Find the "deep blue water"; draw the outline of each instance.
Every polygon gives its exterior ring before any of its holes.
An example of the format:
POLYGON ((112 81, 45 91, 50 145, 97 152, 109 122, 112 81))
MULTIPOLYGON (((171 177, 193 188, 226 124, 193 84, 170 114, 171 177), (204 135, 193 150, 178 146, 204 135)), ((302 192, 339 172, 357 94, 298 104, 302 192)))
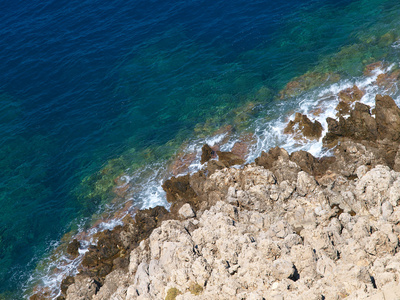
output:
MULTIPOLYGON (((359 61, 370 58, 364 55, 344 57, 333 62, 328 60, 343 47, 393 31, 397 34, 400 28, 397 19, 400 7, 395 0, 325 0, 247 1, 243 0, 185 1, 136 0, 120 1, 5 0, 0 3, 0 253, 0 291, 7 297, 20 297, 23 285, 53 242, 58 240, 84 218, 90 218, 107 197, 88 197, 92 185, 82 186, 81 182, 104 167, 109 160, 123 157, 119 169, 145 163, 143 153, 152 152, 166 160, 185 139, 195 134, 193 129, 209 120, 214 128, 228 122, 227 114, 255 97, 254 92, 265 86, 270 93, 261 99, 266 110, 279 91, 290 79, 317 67, 351 76, 360 71, 359 61)), ((372 59, 391 52, 371 43, 360 51, 370 51, 372 59)))

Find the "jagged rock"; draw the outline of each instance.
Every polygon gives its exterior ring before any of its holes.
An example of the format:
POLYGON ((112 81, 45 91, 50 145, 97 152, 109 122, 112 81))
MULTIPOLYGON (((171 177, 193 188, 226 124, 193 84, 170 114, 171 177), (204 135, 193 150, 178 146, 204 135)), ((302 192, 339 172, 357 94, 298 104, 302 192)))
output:
POLYGON ((344 90, 340 91, 338 95, 340 100, 346 103, 350 103, 361 100, 365 93, 359 89, 355 84, 352 88, 348 88, 344 90))
POLYGON ((400 110, 395 103, 393 99, 389 96, 385 96, 377 95, 375 99, 376 101, 376 119, 377 129, 380 139, 388 139, 392 141, 399 142, 400 140, 400 110))
POLYGON ((295 139, 301 139, 306 138, 311 140, 320 138, 323 130, 321 123, 317 121, 312 122, 307 116, 300 113, 296 113, 294 121, 290 121, 284 130, 284 134, 293 134, 295 139))
POLYGON ((349 103, 342 101, 340 101, 336 107, 337 112, 336 116, 338 117, 346 115, 350 113, 351 109, 351 107, 349 103))
POLYGON ((243 159, 238 155, 231 152, 225 152, 217 151, 217 154, 219 158, 219 161, 222 163, 227 167, 229 167, 235 165, 240 165, 245 163, 245 160, 243 159))
POLYGON ((212 158, 215 157, 215 152, 208 144, 204 144, 202 148, 201 160, 201 164, 203 164, 208 161, 212 158))
POLYGON ((243 142, 236 142, 233 146, 231 152, 236 155, 241 159, 245 160, 246 155, 249 153, 249 147, 247 143, 243 142))
POLYGON ((319 177, 325 174, 331 164, 335 162, 335 157, 323 157, 318 159, 308 152, 302 150, 294 152, 290 155, 290 160, 294 162, 304 171, 313 176, 317 176, 319 177))
POLYGON ((72 258, 76 258, 79 254, 80 242, 76 239, 74 239, 69 245, 68 243, 67 252, 70 256, 71 255, 72 258))
POLYGON ((377 131, 377 125, 375 119, 371 115, 369 106, 358 102, 355 105, 354 111, 352 110, 348 119, 344 119, 343 117, 339 117, 339 122, 331 118, 327 118, 328 128, 328 132, 324 138, 323 137, 323 142, 326 147, 331 147, 336 145, 338 139, 345 137, 350 138, 356 141, 363 141, 361 140, 373 141, 377 139, 378 132, 377 131))
POLYGON ((73 280, 66 280, 64 287, 69 285, 66 299, 165 299, 171 295, 179 299, 260 299, 266 295, 272 299, 323 299, 362 299, 370 295, 395 295, 400 276, 399 227, 400 211, 400 174, 391 168, 398 165, 399 147, 395 133, 396 126, 389 123, 392 117, 397 122, 397 111, 390 100, 384 98, 379 109, 387 108, 375 121, 367 107, 357 103, 349 118, 331 122, 330 133, 341 143, 333 150, 335 158, 316 158, 303 150, 291 154, 277 147, 261 154, 255 163, 238 168, 228 168, 223 161, 210 160, 204 169, 191 175, 171 179, 163 186, 172 205, 170 214, 163 208, 139 211, 134 220, 126 221, 124 226, 118 226, 111 232, 106 231, 98 235, 98 245, 90 247, 84 259, 82 272, 73 280), (119 260, 127 261, 129 256, 128 269, 119 260))

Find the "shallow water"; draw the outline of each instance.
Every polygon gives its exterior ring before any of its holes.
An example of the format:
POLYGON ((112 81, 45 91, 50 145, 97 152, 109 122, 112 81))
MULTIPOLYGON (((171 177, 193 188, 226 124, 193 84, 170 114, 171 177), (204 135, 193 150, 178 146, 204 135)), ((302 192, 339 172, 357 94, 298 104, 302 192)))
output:
MULTIPOLYGON (((231 124, 233 131, 224 147, 228 150, 243 131, 257 134, 249 161, 271 146, 280 145, 290 150, 305 149, 316 155, 322 154, 321 143, 299 143, 282 134, 282 128, 294 111, 307 112, 320 105, 325 113, 318 117, 323 125, 326 116, 334 114, 337 92, 356 83, 368 92, 362 100, 371 104, 375 92, 385 92, 372 84, 373 79, 363 76, 362 71, 366 64, 381 60, 398 65, 400 51, 398 44, 400 29, 398 18, 400 4, 396 1, 251 1, 180 1, 173 3, 162 1, 19 1, 0 3, 0 39, 1 43, 0 54, 0 158, 0 204, 0 291, 6 299, 22 298, 22 291, 44 279, 55 282, 60 279, 48 276, 53 263, 60 263, 62 255, 48 257, 65 233, 88 229, 98 219, 104 218, 129 200, 137 207, 147 207, 166 203, 160 184, 170 174, 166 164, 177 152, 198 151, 204 142, 215 143, 214 131, 231 124), (303 91, 281 95, 281 91, 290 80, 309 71, 303 91), (122 182, 135 182, 124 198, 114 202, 112 190, 122 182)), ((64 273, 73 272, 73 265, 66 263, 64 273)), ((193 171, 200 166, 195 160, 189 170, 193 171)), ((397 89, 391 94, 397 98, 397 89)))

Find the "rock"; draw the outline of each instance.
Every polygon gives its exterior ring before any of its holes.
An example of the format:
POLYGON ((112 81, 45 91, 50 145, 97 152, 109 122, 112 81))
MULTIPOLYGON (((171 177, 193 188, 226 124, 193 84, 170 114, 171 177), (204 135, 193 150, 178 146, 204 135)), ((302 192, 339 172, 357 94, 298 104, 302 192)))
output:
POLYGON ((100 284, 94 280, 88 277, 84 276, 76 276, 75 278, 75 282, 71 285, 68 287, 66 300, 84 300, 91 299, 93 295, 95 295, 98 290, 99 290, 100 286, 100 284))
POLYGON ((290 155, 290 160, 294 162, 304 171, 313 176, 317 176, 319 177, 325 174, 331 164, 335 162, 335 157, 323 157, 319 159, 315 158, 313 155, 305 151, 301 150, 294 152, 290 155))
POLYGON ((400 275, 399 232, 400 173, 390 169, 398 164, 399 146, 394 132, 396 127, 387 120, 397 119, 397 112, 390 100, 377 100, 381 115, 375 121, 368 106, 357 103, 347 119, 342 117, 328 122, 333 140, 340 142, 333 151, 335 158, 317 158, 304 151, 290 153, 278 147, 262 153, 255 163, 238 168, 227 167, 235 157, 221 152, 219 161, 209 160, 202 170, 190 175, 170 178, 163 186, 171 206, 171 213, 161 207, 138 211, 134 219, 128 217, 123 225, 97 234, 98 244, 90 246, 83 259, 80 275, 63 281, 63 291, 68 299, 196 299, 261 299, 267 295, 272 299, 362 299, 378 291, 380 295, 397 295, 391 284, 397 285, 400 275))
POLYGON ((379 138, 384 139, 388 139, 396 142, 400 142, 400 110, 397 106, 393 99, 389 96, 385 96, 377 95, 375 99, 376 101, 376 124, 379 138))
POLYGON ((245 160, 246 157, 249 152, 249 147, 247 143, 243 142, 236 142, 233 146, 231 152, 239 157, 240 159, 245 160))
POLYGON ((195 161, 196 157, 196 153, 185 153, 178 155, 173 162, 170 167, 171 171, 174 176, 185 173, 188 169, 191 164, 195 161))
POLYGON ((379 69, 383 68, 383 62, 379 61, 368 65, 364 68, 364 72, 363 72, 365 76, 369 76, 373 75, 376 70, 379 69))
POLYGON ((295 267, 292 262, 287 261, 282 259, 278 259, 274 261, 273 265, 272 274, 276 279, 281 280, 287 278, 294 280, 297 280, 298 275, 295 267))
POLYGON ((201 164, 205 164, 204 163, 209 161, 211 158, 215 157, 215 153, 216 154, 212 148, 209 145, 205 144, 204 144, 202 148, 201 160, 201 164))
POLYGON ((327 118, 328 128, 328 132, 324 138, 323 137, 323 142, 326 147, 331 147, 335 145, 339 139, 345 137, 350 138, 356 141, 363 141, 361 140, 373 141, 377 139, 378 132, 377 131, 377 125, 375 119, 371 115, 370 111, 370 107, 362 103, 356 102, 354 110, 352 110, 348 119, 344 119, 343 117, 339 117, 339 122, 331 118, 327 118))
POLYGON ((195 214, 193 210, 189 204, 187 203, 180 208, 179 213, 180 216, 185 219, 191 218, 195 217, 195 214))
POLYGON ((217 154, 219 158, 219 161, 223 163, 226 167, 229 167, 235 165, 240 165, 245 163, 245 160, 243 159, 238 155, 231 152, 225 152, 217 151, 217 154))
POLYGON ((302 171, 298 173, 297 184, 297 192, 302 196, 304 196, 308 194, 309 193, 314 191, 318 184, 314 178, 305 172, 303 171, 302 171))
POLYGON ((294 121, 290 121, 284 130, 284 134, 293 134, 295 139, 301 139, 305 138, 313 140, 316 139, 318 140, 321 136, 322 132, 322 127, 321 123, 317 121, 317 120, 313 122, 306 116, 296 112, 294 121))
POLYGON ((68 243, 67 252, 72 258, 76 258, 79 254, 80 242, 76 239, 74 239, 69 245, 68 243))
POLYGON ((255 161, 256 165, 261 166, 262 166, 267 169, 271 169, 274 165, 274 161, 275 163, 277 161, 279 157, 281 157, 286 160, 289 159, 289 155, 287 151, 278 147, 274 147, 276 148, 271 148, 267 153, 263 151, 262 150, 261 156, 255 159, 255 161))
POLYGON ((336 107, 337 112, 336 116, 338 117, 346 115, 350 113, 351 109, 351 107, 349 103, 342 101, 340 101, 336 107))
POLYGON ((348 88, 339 92, 338 97, 339 95, 339 99, 345 103, 350 103, 361 100, 365 93, 359 89, 355 84, 352 88, 348 88))

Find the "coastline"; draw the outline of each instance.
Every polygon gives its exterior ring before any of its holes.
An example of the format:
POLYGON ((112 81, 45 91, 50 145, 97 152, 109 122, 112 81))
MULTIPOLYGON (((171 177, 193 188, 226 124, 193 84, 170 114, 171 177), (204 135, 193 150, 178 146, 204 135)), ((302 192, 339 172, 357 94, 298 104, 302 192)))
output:
MULTIPOLYGON (((228 182, 234 177, 248 169, 256 174, 248 175, 253 180, 269 184, 269 192, 263 191, 263 196, 252 200, 262 206, 261 202, 280 201, 280 195, 290 194, 282 198, 285 202, 290 198, 313 198, 327 190, 331 193, 335 192, 333 186, 338 185, 345 189, 354 188, 370 172, 378 172, 377 178, 384 177, 389 172, 393 178, 397 178, 398 165, 396 161, 399 139, 394 132, 399 129, 389 130, 381 128, 400 125, 395 122, 382 121, 399 117, 398 109, 385 97, 377 97, 378 102, 383 100, 385 109, 390 106, 389 115, 380 116, 379 125, 373 123, 379 114, 375 106, 375 117, 371 116, 370 108, 358 102, 362 96, 351 97, 358 92, 347 89, 353 111, 338 110, 348 119, 339 116, 339 122, 332 119, 327 119, 328 129, 323 140, 326 147, 336 146, 333 151, 335 159, 319 159, 301 150, 290 154, 281 148, 275 148, 255 159, 255 163, 248 164, 242 168, 231 167, 236 164, 242 165, 245 161, 237 153, 217 152, 203 148, 202 160, 218 157, 207 162, 206 168, 190 175, 174 177, 164 183, 163 187, 167 194, 167 199, 171 204, 170 213, 161 207, 137 212, 134 220, 128 217, 123 226, 118 226, 111 231, 104 231, 98 235, 97 247, 91 246, 85 256, 81 273, 73 281, 71 277, 63 281, 63 292, 70 286, 79 286, 90 293, 100 291, 96 299, 107 299, 104 290, 99 286, 107 286, 108 282, 125 281, 130 279, 122 276, 120 270, 129 271, 131 284, 138 271, 132 266, 133 254, 128 255, 130 251, 145 250, 145 245, 155 229, 170 224, 186 224, 183 228, 192 227, 189 231, 196 230, 197 223, 205 212, 217 209, 236 209, 246 211, 246 204, 241 203, 244 199, 238 199, 236 182, 228 182), (186 206, 186 212, 181 211, 185 203, 189 203, 190 209, 186 206), (264 200, 266 193, 270 200, 264 200), (109 247, 109 251, 99 251, 109 247), (211 184, 208 178, 214 178, 211 184), (267 175, 261 173, 269 170, 267 175), (192 218, 195 222, 187 221, 192 218)), ((384 200, 368 204, 366 199, 367 211, 357 203, 342 202, 335 196, 324 196, 329 200, 323 216, 314 216, 314 218, 329 216, 329 222, 334 218, 342 222, 340 216, 356 218, 360 215, 372 214, 374 218, 382 217, 377 210, 376 203, 382 204, 389 195, 383 195, 384 200)), ((300 234, 299 225, 283 228, 304 242, 305 236, 300 234)), ((371 280, 364 295, 374 292, 378 287, 371 280)), ((276 278, 293 280, 296 268, 288 267, 293 271, 288 277, 276 278)), ((71 292, 67 292, 67 299, 78 299, 71 287, 71 292)), ((392 213, 396 212, 397 201, 388 201, 392 207, 392 213)), ((397 243, 388 250, 391 255, 397 252, 397 243)), ((264 211, 266 207, 253 209, 259 213, 264 211)), ((207 286, 207 280, 202 280, 202 290, 207 286)), ((190 299, 191 287, 186 287, 190 293, 183 294, 190 299)), ((164 291, 163 298, 168 295, 169 289, 164 291)), ((388 188, 396 179, 391 179, 388 188)), ((297 132, 304 135, 305 130, 297 132)), ((384 192, 378 189, 378 195, 384 192)), ((388 241, 392 243, 393 235, 388 241)))

